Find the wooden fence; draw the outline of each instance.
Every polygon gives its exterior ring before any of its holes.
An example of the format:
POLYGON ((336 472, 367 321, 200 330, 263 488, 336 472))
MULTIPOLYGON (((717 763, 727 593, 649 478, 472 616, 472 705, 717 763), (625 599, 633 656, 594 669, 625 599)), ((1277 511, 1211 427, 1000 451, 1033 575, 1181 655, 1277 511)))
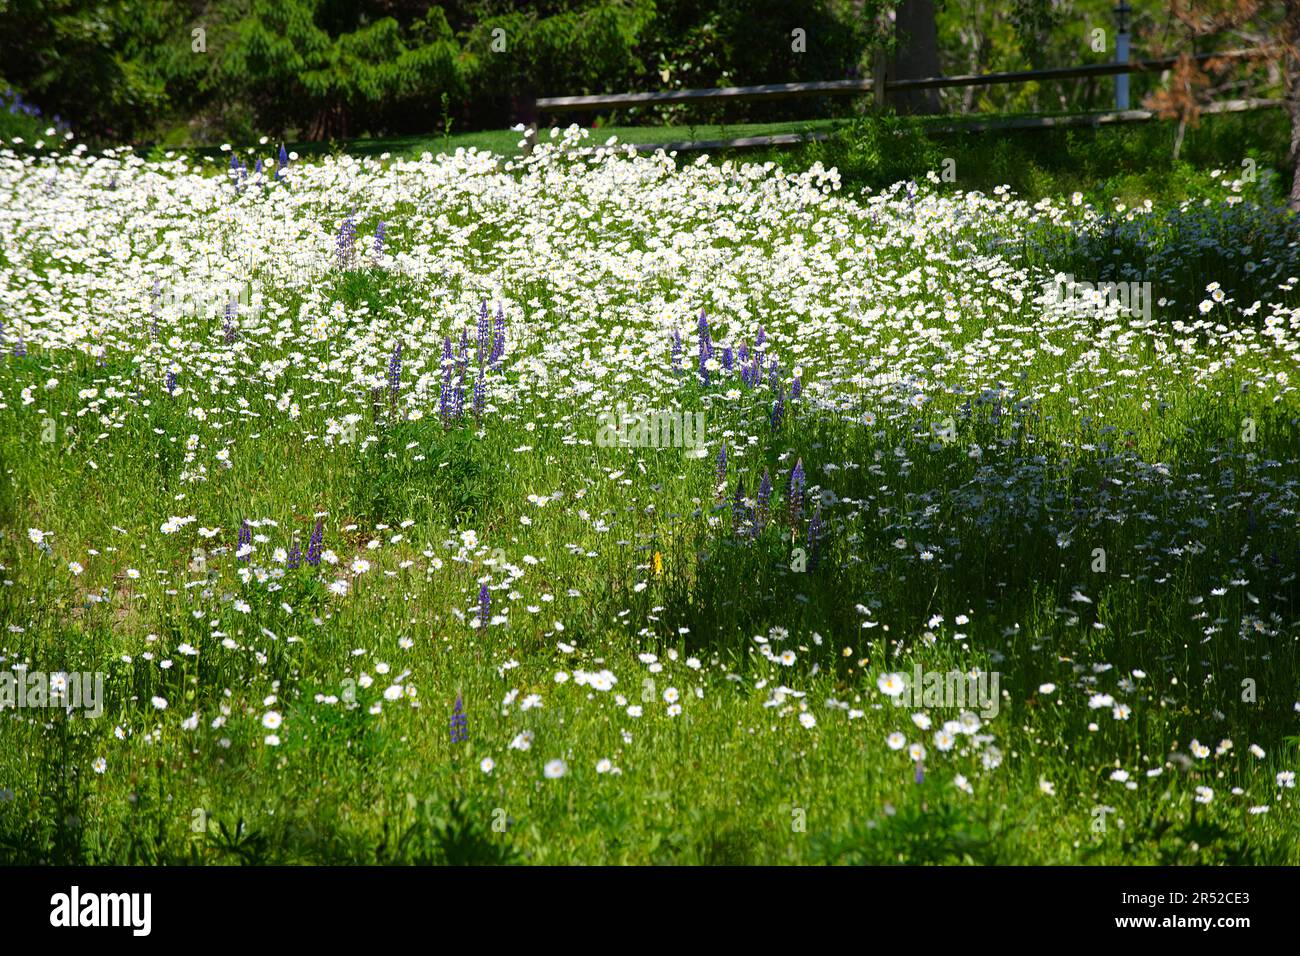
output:
MULTIPOLYGON (((873 78, 738 87, 539 98, 523 102, 520 113, 526 128, 526 154, 536 143, 536 119, 547 114, 680 103, 753 102, 807 97, 875 94, 879 100, 884 92, 892 92, 1023 83, 1163 71, 1177 64, 1178 56, 1157 59, 1021 71, 888 80, 879 86, 873 78)), ((1085 114, 1031 116, 982 120, 959 117, 931 127, 937 131, 1088 126, 1147 121, 1158 117, 1153 111, 1137 109, 1085 114)), ((825 138, 827 133, 794 133, 715 140, 630 144, 639 149, 709 149, 783 145, 825 138)), ((1239 99, 1210 104, 1205 113, 1235 112, 1280 106, 1285 101, 1278 99, 1239 99)), ((1265 47, 1196 55, 1194 61, 1258 58, 1270 54, 1265 47)))

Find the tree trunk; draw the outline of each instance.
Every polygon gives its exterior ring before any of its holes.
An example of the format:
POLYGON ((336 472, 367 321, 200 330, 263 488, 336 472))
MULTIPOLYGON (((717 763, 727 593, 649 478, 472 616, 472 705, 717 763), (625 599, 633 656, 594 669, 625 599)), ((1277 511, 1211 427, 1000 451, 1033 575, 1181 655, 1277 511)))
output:
POLYGON ((1300 69, 1291 75, 1287 90, 1287 104, 1291 128, 1291 142, 1289 158, 1293 173, 1293 178, 1288 205, 1292 211, 1300 213, 1300 69))
MULTIPOLYGON (((899 44, 895 59, 894 76, 900 80, 940 75, 934 0, 901 0, 896 7, 895 29, 899 44)), ((915 90, 894 92, 890 98, 898 112, 925 113, 937 113, 939 108, 938 90, 915 90)))
POLYGON ((1288 204, 1291 210, 1300 213, 1300 0, 1286 0, 1286 12, 1283 27, 1284 48, 1282 58, 1282 67, 1286 87, 1287 105, 1291 128, 1291 145, 1289 157, 1293 178, 1288 204))

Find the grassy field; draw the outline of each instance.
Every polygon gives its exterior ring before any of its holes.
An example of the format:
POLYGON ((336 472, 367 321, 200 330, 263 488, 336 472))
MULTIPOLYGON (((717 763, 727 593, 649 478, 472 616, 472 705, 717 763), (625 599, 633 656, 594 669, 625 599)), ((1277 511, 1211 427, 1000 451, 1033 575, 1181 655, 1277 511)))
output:
POLYGON ((418 144, 389 156, 321 156, 261 177, 186 159, 0 156, 0 349, 0 676, 0 861, 38 863, 1298 863, 1300 403, 1293 383, 1300 325, 1295 221, 1270 205, 1270 179, 1203 173, 1197 200, 1119 207, 1089 194, 1034 202, 945 182, 927 166, 888 190, 852 191, 821 164, 790 175, 773 165, 541 151, 525 162, 471 149, 422 160, 418 144), (1065 279, 1116 286, 1066 294, 1065 279))
MULTIPOLYGON (((608 127, 588 130, 587 144, 602 144, 613 136, 618 142, 642 144, 692 142, 789 133, 826 133, 829 139, 797 146, 708 151, 710 162, 774 163, 791 172, 818 165, 837 169, 844 189, 882 189, 932 170, 964 189, 988 192, 1005 185, 1025 199, 1060 198, 1084 190, 1095 203, 1139 205, 1147 201, 1173 203, 1215 194, 1214 170, 1227 177, 1275 174, 1261 200, 1281 200, 1286 176, 1290 129, 1283 111, 1269 110, 1240 114, 1207 115, 1186 131, 1179 159, 1172 154, 1178 124, 1167 122, 1050 130, 1018 129, 984 132, 938 130, 950 117, 867 117, 780 123, 654 127, 608 127)), ((330 143, 291 143, 289 149, 306 160, 339 155, 416 159, 470 148, 518 159, 522 135, 510 129, 330 143)), ((229 162, 228 152, 216 146, 187 152, 202 162, 229 162)), ((158 161, 177 154, 156 147, 145 154, 158 161)), ((693 163, 700 153, 682 150, 679 162, 693 163)), ((979 119, 1013 119, 1023 114, 1003 114, 979 119)))

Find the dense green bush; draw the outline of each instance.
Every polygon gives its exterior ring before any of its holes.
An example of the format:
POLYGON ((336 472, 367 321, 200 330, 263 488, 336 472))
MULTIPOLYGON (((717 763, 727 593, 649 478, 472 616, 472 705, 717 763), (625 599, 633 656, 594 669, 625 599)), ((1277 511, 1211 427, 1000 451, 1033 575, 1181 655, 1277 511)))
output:
POLYGON ((836 77, 852 70, 863 52, 852 5, 836 0, 546 0, 526 5, 500 0, 454 0, 442 3, 382 0, 135 0, 107 4, 90 0, 17 0, 0 6, 0 59, 17 90, 62 113, 93 138, 174 143, 221 141, 270 132, 287 138, 320 139, 430 132, 441 125, 444 98, 456 129, 502 128, 516 121, 522 98, 635 88, 836 77), (790 33, 797 27, 806 31, 809 53, 792 53, 790 33))

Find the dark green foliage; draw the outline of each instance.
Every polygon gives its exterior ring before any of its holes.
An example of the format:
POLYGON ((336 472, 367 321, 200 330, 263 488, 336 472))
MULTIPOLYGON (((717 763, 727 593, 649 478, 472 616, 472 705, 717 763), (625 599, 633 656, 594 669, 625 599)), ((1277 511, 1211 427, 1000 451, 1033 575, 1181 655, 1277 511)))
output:
MULTIPOLYGON (((263 134, 306 140, 433 132, 449 117, 458 129, 502 128, 516 122, 525 96, 840 77, 855 69, 862 52, 861 30, 853 8, 826 0, 710 0, 699 4, 665 0, 556 0, 525 5, 501 0, 453 0, 447 3, 319 0, 141 0, 104 4, 78 0, 18 0, 0 7, 0 60, 9 83, 50 112, 61 112, 81 134, 109 140, 184 142, 247 139, 263 134), (791 30, 804 29, 809 53, 793 52, 791 30)), ((811 104, 788 106, 804 116, 811 104)))
POLYGON ((814 835, 814 858, 821 863, 847 865, 994 865, 1007 862, 1009 856, 1006 835, 999 826, 953 805, 952 797, 940 792, 941 788, 954 792, 950 781, 926 778, 896 811, 892 808, 841 836, 830 838, 814 835))
POLYGON ((887 115, 864 118, 840 125, 829 140, 807 144, 794 152, 746 153, 746 160, 774 159, 791 169, 804 168, 818 161, 838 169, 846 189, 881 189, 901 180, 921 180, 927 172, 942 173, 944 159, 953 159, 951 188, 989 192, 1004 184, 1020 195, 1035 198, 1086 190, 1092 202, 1123 201, 1131 206, 1145 199, 1223 198, 1223 190, 1207 193, 1205 170, 1219 167, 1229 179, 1243 175, 1245 159, 1253 161, 1258 182, 1253 186, 1270 201, 1278 199, 1290 180, 1286 157, 1289 144, 1289 126, 1282 110, 1204 117, 1198 127, 1187 130, 1180 161, 1171 157, 1176 124, 1159 122, 1093 128, 1019 129, 940 133, 931 126, 940 121, 887 115))

